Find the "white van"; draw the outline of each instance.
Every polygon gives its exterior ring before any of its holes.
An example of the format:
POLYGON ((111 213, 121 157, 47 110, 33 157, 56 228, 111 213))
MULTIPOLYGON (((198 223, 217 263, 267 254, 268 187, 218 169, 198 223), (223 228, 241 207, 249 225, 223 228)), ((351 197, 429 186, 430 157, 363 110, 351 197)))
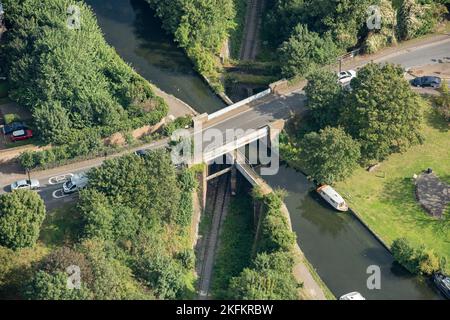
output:
POLYGON ((64 194, 70 194, 78 191, 82 189, 87 186, 88 182, 88 177, 84 174, 78 174, 80 175, 75 175, 71 177, 71 179, 63 184, 63 190, 64 194))

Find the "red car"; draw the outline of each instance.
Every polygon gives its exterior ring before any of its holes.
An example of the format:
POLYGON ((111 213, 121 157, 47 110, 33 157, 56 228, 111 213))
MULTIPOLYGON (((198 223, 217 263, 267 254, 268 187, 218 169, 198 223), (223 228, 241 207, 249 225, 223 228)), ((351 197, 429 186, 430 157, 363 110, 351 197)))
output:
POLYGON ((22 140, 26 140, 33 137, 33 135, 32 130, 26 129, 21 129, 23 130, 19 130, 13 131, 10 137, 11 142, 21 141, 22 140))

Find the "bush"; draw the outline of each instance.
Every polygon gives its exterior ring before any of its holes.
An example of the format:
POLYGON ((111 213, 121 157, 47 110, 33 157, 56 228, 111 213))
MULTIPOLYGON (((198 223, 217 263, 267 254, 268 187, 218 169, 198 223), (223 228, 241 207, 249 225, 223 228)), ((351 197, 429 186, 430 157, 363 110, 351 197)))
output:
POLYGON ((21 121, 21 119, 19 115, 15 114, 5 114, 4 116, 4 120, 5 124, 12 124, 10 123, 21 121))
POLYGON ((16 190, 15 192, 0 195, 0 245, 13 249, 16 249, 34 246, 39 236, 41 226, 46 214, 46 210, 43 200, 36 192, 27 190, 16 190))
POLYGON ((253 267, 244 269, 239 276, 231 279, 230 283, 229 294, 233 299, 252 300, 298 300, 298 288, 300 287, 293 275, 292 270, 294 265, 294 261, 289 252, 276 252, 270 254, 264 253, 258 254, 254 260, 253 267))
POLYGON ((257 248, 258 252, 273 252, 281 250, 284 251, 290 251, 295 243, 296 239, 296 235, 290 229, 287 218, 284 215, 281 210, 282 200, 280 196, 274 193, 264 196, 263 200, 265 209, 264 215, 260 218, 262 219, 261 226, 261 230, 258 236, 258 243, 257 248))
MULTIPOLYGON (((25 0, 18 2, 14 0, 5 0, 4 3, 8 10, 6 22, 10 27, 4 42, 1 57, 6 61, 11 86, 10 97, 31 110, 38 133, 44 142, 59 145, 71 144, 66 139, 67 135, 78 135, 77 131, 89 128, 103 128, 96 130, 101 136, 149 123, 157 123, 167 114, 167 107, 163 101, 155 96, 149 83, 124 62, 112 48, 105 41, 92 11, 82 0, 77 2, 83 21, 80 30, 71 30, 66 27, 67 9, 73 3, 68 0, 50 0, 42 2, 37 0, 25 0)), ((77 155, 86 154, 85 146, 90 144, 83 139, 82 150, 77 150, 77 155)), ((97 136, 90 136, 94 142, 97 136)))
POLYGON ((445 264, 442 259, 433 252, 429 250, 427 250, 422 246, 416 248, 412 247, 410 243, 404 238, 400 238, 393 241, 391 248, 392 252, 395 260, 403 266, 410 272, 414 274, 419 274, 430 275, 443 269, 443 267, 445 264))

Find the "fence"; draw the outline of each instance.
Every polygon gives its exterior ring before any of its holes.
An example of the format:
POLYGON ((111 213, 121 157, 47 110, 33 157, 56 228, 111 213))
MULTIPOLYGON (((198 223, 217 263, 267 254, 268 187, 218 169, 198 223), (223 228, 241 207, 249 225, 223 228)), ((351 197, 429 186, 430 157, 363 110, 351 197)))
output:
POLYGON ((248 98, 222 109, 212 114, 208 115, 208 121, 209 121, 222 115, 232 111, 249 103, 262 98, 268 95, 272 92, 270 88, 266 90, 248 98))

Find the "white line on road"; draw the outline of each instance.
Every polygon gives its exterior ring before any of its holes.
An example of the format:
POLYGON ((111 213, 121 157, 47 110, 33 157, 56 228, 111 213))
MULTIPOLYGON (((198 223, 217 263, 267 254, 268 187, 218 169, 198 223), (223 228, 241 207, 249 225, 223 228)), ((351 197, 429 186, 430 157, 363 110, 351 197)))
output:
POLYGON ((70 178, 74 176, 74 174, 70 173, 66 173, 68 174, 57 175, 59 176, 50 177, 48 181, 50 185, 52 185, 64 183, 70 179, 70 178))
POLYGON ((63 189, 57 189, 59 190, 55 190, 52 194, 52 197, 56 199, 60 199, 63 198, 68 197, 71 195, 69 194, 65 194, 63 193, 63 189), (61 195, 58 195, 59 194, 61 195))

